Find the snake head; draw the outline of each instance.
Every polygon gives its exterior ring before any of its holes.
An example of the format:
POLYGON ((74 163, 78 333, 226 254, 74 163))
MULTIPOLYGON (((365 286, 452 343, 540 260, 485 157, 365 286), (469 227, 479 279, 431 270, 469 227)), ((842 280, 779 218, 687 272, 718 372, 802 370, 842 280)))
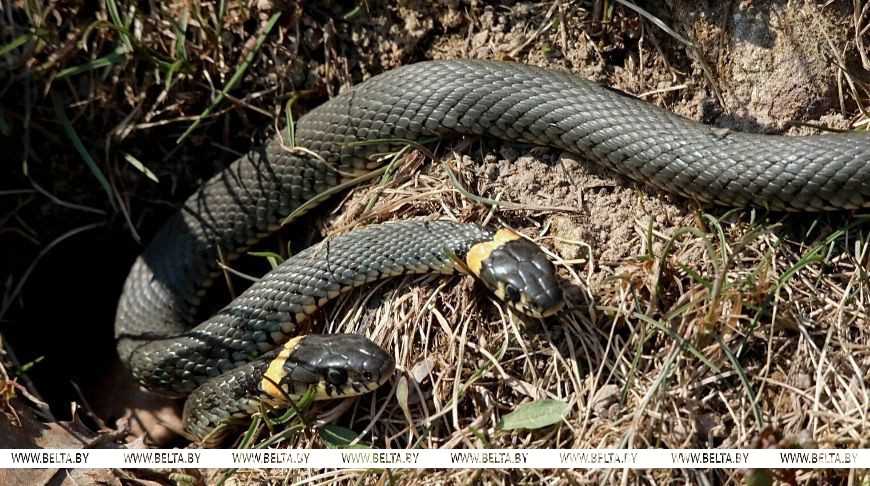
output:
POLYGON ((541 248, 510 230, 502 229, 497 232, 491 240, 474 245, 466 256, 466 266, 492 291, 501 299, 520 312, 533 317, 543 318, 554 314, 560 310, 564 302, 561 288, 557 279, 555 268, 541 248))
POLYGON ((261 389, 276 400, 288 397, 300 396, 312 387, 315 388, 315 401, 356 396, 372 391, 380 386, 392 375, 395 363, 392 357, 364 336, 352 334, 329 334, 325 335, 306 335, 288 341, 270 364, 261 383, 261 389))

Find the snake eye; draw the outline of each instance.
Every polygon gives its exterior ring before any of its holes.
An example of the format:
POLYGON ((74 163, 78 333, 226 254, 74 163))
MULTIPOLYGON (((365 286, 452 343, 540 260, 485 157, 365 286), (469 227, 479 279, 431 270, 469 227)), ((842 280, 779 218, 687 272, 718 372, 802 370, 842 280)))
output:
POLYGON ((326 378, 329 383, 336 386, 341 386, 345 384, 347 380, 347 374, 345 370, 336 368, 330 368, 327 372, 326 378))
POLYGON ((511 284, 507 284, 505 290, 508 301, 514 303, 519 302, 521 297, 520 292, 516 287, 511 284))

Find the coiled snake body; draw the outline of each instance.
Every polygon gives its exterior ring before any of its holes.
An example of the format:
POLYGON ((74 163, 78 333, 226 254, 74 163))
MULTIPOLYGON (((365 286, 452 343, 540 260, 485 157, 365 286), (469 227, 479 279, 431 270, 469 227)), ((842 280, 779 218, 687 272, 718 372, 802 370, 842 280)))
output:
MULTIPOLYGON (((269 388, 258 379, 241 378, 239 365, 263 375, 280 353, 272 351, 295 335, 299 322, 345 289, 382 277, 410 272, 489 269, 491 276, 501 272, 488 253, 504 242, 482 228, 452 223, 406 223, 380 226, 327 241, 284 269, 272 272, 216 315, 193 329, 193 317, 206 287, 215 278, 219 257, 230 258, 277 227, 282 219, 306 202, 353 177, 376 168, 368 156, 395 148, 393 141, 462 134, 494 136, 506 140, 549 146, 573 152, 626 176, 667 191, 705 202, 737 206, 756 205, 778 210, 830 210, 870 206, 870 137, 853 133, 795 137, 749 134, 705 126, 570 74, 505 62, 455 60, 418 63, 383 73, 334 98, 302 117, 297 124, 296 143, 320 157, 288 149, 279 139, 243 157, 202 186, 161 229, 130 270, 117 310, 116 327, 119 353, 143 387, 179 397, 223 373, 235 373, 232 383, 246 390, 269 388), (470 253, 478 262, 462 261, 470 253)), ((303 369, 330 384, 333 393, 370 390, 393 369, 389 356, 358 338, 345 337, 343 360, 360 369, 357 383, 333 362, 321 371, 308 362, 303 369)), ((560 297, 549 276, 553 268, 537 262, 536 273, 513 285, 488 281, 490 288, 545 315, 560 297)), ((199 437, 220 418, 236 412, 220 409, 222 400, 240 400, 237 388, 221 395, 222 381, 197 392, 195 402, 213 409, 208 416, 188 402, 191 435, 199 437)), ((271 381, 292 381, 294 350, 327 349, 321 338, 300 338, 284 348, 284 370, 271 381)), ((520 256, 537 261, 533 250, 523 249, 520 256)), ((525 265, 511 259, 512 271, 525 265)), ((235 408, 250 410, 250 403, 235 408)))

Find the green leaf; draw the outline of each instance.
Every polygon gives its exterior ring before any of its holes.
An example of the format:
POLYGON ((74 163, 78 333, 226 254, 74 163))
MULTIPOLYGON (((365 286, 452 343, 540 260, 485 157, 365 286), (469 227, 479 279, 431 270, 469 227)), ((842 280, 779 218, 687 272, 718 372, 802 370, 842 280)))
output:
POLYGON ((359 442, 353 445, 349 445, 359 436, 353 430, 339 426, 330 424, 322 428, 319 434, 322 440, 328 448, 356 448, 363 449, 372 448, 369 444, 359 442))
POLYGON ((569 404, 563 401, 547 399, 527 403, 520 405, 515 411, 503 416, 499 423, 499 428, 503 430, 526 429, 536 429, 545 427, 559 422, 566 415, 570 408, 569 404))

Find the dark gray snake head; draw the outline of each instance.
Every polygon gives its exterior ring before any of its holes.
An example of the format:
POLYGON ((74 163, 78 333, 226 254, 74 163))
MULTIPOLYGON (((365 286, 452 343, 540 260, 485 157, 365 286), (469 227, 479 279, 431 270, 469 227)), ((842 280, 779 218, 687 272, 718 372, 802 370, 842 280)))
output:
POLYGON ((467 268, 502 300, 524 314, 534 317, 546 317, 560 311, 564 302, 563 297, 554 266, 539 247, 510 230, 502 229, 495 234, 492 240, 474 245, 465 257, 467 268))
POLYGON ((272 360, 263 376, 260 386, 261 391, 276 401, 281 402, 301 396, 313 387, 315 391, 314 400, 323 400, 361 395, 377 388, 393 375, 395 363, 392 357, 364 336, 352 334, 308 335, 298 337, 287 342, 276 357, 272 360))

